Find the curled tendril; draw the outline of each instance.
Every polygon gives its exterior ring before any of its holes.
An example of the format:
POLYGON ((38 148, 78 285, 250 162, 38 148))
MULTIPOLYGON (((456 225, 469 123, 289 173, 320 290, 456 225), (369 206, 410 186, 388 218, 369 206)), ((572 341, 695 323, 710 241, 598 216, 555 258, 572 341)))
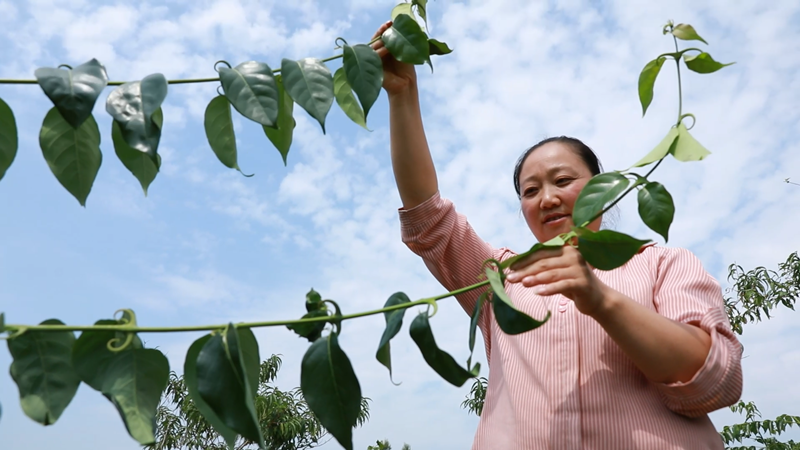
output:
POLYGON ((224 93, 220 91, 221 85, 218 85, 216 89, 217 93, 221 96, 224 96, 224 93))
POLYGON ((329 321, 336 329, 335 333, 338 337, 341 331, 341 318, 342 314, 339 305, 335 301, 327 299, 322 302, 323 303, 331 304, 335 310, 335 314, 328 316, 333 319, 329 321))
POLYGON ((20 327, 13 330, 13 331, 8 329, 8 327, 6 327, 6 331, 9 335, 2 337, 0 337, 0 340, 10 340, 18 337, 22 335, 28 331, 28 327, 22 326, 20 326, 20 327))
POLYGON ((664 26, 662 29, 662 33, 665 35, 670 32, 671 32, 674 26, 674 21, 670 19, 664 26))
POLYGON ((68 70, 73 70, 72 66, 71 66, 67 64, 59 64, 61 65, 57 66, 58 69, 65 68, 70 69, 68 70))
POLYGON ((137 326, 136 316, 132 309, 120 309, 114 312, 114 317, 120 324, 133 326, 137 326), (117 315, 121 313, 121 317, 117 318, 117 315))
POLYGON ((679 123, 683 122, 683 119, 687 117, 691 117, 693 121, 690 127, 687 127, 687 130, 690 130, 695 126, 696 122, 696 118, 693 114, 689 113, 687 113, 680 116, 679 123))
POLYGON ((232 68, 231 64, 228 62, 224 60, 220 60, 216 62, 215 62, 213 67, 216 72, 219 72, 218 65, 220 64, 224 64, 230 69, 232 68))
POLYGON ((428 318, 431 318, 435 316, 438 311, 438 304, 436 300, 434 299, 425 299, 425 303, 429 304, 428 309, 428 318), (430 312, 430 307, 434 308, 432 312, 430 312))
POLYGON ((107 342, 107 349, 112 352, 120 352, 126 349, 132 343, 133 339, 135 333, 129 332, 125 334, 124 342, 121 338, 114 338, 107 342))
POLYGON ((346 45, 348 45, 347 41, 343 38, 341 37, 337 37, 334 43, 335 45, 335 49, 339 49, 346 45), (341 44, 340 42, 341 40, 341 44))

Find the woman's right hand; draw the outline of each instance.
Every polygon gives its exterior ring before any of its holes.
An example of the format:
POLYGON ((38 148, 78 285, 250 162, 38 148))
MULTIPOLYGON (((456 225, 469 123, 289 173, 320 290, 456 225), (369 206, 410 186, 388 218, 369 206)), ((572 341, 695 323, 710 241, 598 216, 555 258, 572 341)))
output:
MULTIPOLYGON (((372 47, 382 59, 384 76, 383 83, 383 87, 389 96, 397 94, 403 94, 416 85, 416 73, 413 65, 397 61, 386 48, 382 40, 380 39, 372 43, 372 47)), ((379 28, 373 37, 374 39, 382 35, 387 29, 391 27, 392 22, 388 21, 379 28)))

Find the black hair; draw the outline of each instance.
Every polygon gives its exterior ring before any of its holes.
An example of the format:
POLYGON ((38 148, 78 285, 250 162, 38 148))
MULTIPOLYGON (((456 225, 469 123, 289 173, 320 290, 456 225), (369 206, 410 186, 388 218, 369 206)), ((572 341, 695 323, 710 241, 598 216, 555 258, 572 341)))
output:
POLYGON ((553 142, 561 143, 567 146, 572 150, 582 159, 593 176, 602 173, 602 166, 593 150, 581 141, 575 138, 566 136, 557 136, 545 139, 537 143, 528 149, 521 155, 516 164, 514 172, 514 184, 517 195, 521 198, 520 185, 520 180, 519 180, 521 169, 525 161, 530 154, 537 149, 546 144, 553 142))

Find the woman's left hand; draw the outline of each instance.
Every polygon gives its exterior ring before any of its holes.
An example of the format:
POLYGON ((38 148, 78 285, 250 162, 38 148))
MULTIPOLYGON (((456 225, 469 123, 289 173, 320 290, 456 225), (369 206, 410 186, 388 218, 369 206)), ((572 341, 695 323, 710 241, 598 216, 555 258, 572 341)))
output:
POLYGON ((580 312, 591 316, 602 309, 605 305, 609 288, 596 277, 577 249, 567 245, 559 248, 550 248, 541 250, 511 265, 511 270, 506 279, 512 283, 521 282, 523 286, 532 287, 535 293, 542 296, 561 294, 573 301, 580 312))

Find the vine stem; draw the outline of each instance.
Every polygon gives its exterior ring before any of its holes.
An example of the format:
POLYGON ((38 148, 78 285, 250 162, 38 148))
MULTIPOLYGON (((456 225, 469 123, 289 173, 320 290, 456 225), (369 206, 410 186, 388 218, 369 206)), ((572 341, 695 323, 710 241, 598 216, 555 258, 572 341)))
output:
MULTIPOLYGON (((677 72, 677 79, 679 98, 678 118, 676 126, 680 125, 682 118, 682 85, 681 80, 680 61, 680 57, 675 59, 676 66, 677 72)), ((673 37, 676 53, 681 53, 678 48, 677 38, 673 33, 673 37)))
MULTIPOLYGON (((488 279, 475 284, 436 296, 374 310, 340 316, 328 316, 303 319, 277 321, 245 322, 235 324, 237 328, 256 328, 292 325, 304 323, 327 322, 333 320, 338 322, 351 319, 405 309, 426 304, 474 290, 490 284, 488 279)), ((223 330, 228 324, 173 327, 145 327, 121 325, 100 325, 82 326, 60 325, 25 325, 5 324, 5 331, 11 333, 33 331, 115 331, 148 333, 152 332, 157 333, 223 330)))
MULTIPOLYGON (((213 78, 178 79, 176 79, 167 81, 168 84, 185 84, 198 83, 215 82, 220 81, 219 77, 215 77, 213 78)), ((38 84, 38 80, 14 79, 0 79, 0 84, 38 84)), ((343 57, 343 53, 342 53, 321 60, 321 62, 329 62, 343 57)), ((123 81, 109 81, 106 86, 119 86, 128 82, 123 81)), ((377 36, 367 43, 366 45, 370 45, 381 39, 381 36, 377 36)), ((273 70, 273 74, 277 74, 281 72, 281 68, 273 70)))

